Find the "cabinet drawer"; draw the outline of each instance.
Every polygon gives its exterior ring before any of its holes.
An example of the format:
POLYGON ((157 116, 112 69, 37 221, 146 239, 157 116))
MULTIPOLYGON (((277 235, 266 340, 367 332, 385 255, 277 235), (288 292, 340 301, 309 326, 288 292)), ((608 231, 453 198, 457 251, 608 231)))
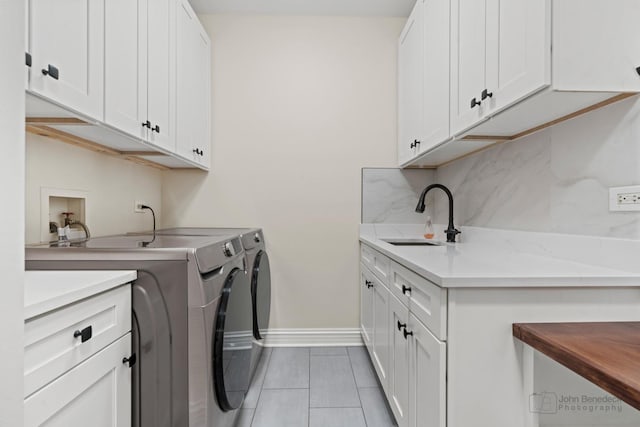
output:
POLYGON ((61 375, 118 339, 131 330, 131 290, 128 284, 82 301, 29 320, 25 322, 24 377, 24 397, 28 396, 61 375), (91 326, 92 336, 83 343, 81 336, 74 337, 74 332, 84 330, 91 326))
POLYGON ((373 249, 361 243, 361 262, 366 265, 383 283, 388 285, 389 281, 390 262, 391 262, 389 258, 373 249))
POLYGON ((390 288, 392 293, 404 304, 408 306, 410 310, 419 320, 425 324, 438 339, 445 340, 447 328, 446 322, 447 298, 447 293, 446 289, 441 288, 399 264, 395 262, 391 262, 390 269, 390 288))
POLYGON ((25 415, 24 420, 24 427, 49 426, 53 425, 62 426, 123 427, 131 426, 131 368, 121 360, 131 355, 131 334, 127 334, 98 353, 24 400, 25 415))

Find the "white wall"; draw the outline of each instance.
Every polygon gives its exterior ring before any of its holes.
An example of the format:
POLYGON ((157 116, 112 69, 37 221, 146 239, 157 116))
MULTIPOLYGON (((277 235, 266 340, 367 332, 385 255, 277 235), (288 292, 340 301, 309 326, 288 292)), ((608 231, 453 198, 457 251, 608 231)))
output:
MULTIPOLYGON (((640 212, 609 212, 608 187, 640 184, 640 98, 633 97, 558 125, 520 140, 500 145, 437 169, 437 181, 448 186, 454 194, 456 225, 474 226, 640 239, 640 212)), ((446 199, 437 199, 438 222, 446 222, 446 199)))
POLYGON ((15 0, 0 0, 0 63, 2 67, 0 82, 0 140, 2 144, 2 156, 0 156, 0 179, 3 183, 2 188, 2 204, 0 236, 0 267, 2 274, 2 283, 0 290, 0 426, 21 426, 23 422, 22 398, 23 394, 23 334, 24 226, 24 45, 25 6, 23 1, 15 0))
POLYGON ((134 213, 133 209, 135 200, 144 201, 154 209, 159 221, 161 216, 161 172, 156 169, 70 145, 53 139, 27 133, 26 194, 26 243, 40 243, 41 223, 41 188, 46 187, 87 192, 86 222, 93 236, 98 236, 137 231, 150 230, 152 226, 151 212, 134 213))
POLYGON ((213 40, 213 145, 212 171, 208 174, 186 171, 165 172, 163 183, 163 223, 167 226, 259 226, 264 229, 272 267, 272 328, 354 328, 358 326, 359 286, 358 225, 360 221, 360 168, 394 166, 396 161, 396 44, 404 19, 390 18, 297 17, 209 15, 200 17, 213 40))

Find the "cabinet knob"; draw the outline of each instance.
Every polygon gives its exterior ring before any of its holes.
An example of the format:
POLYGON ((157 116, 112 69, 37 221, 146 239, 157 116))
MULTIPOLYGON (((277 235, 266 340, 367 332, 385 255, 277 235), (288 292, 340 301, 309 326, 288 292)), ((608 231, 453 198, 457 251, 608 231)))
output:
POLYGON ((32 57, 30 53, 26 52, 25 55, 25 60, 26 66, 31 67, 32 65, 32 57))
POLYGON ((92 326, 89 326, 81 330, 78 330, 74 331, 74 338, 78 338, 79 337, 81 338, 81 342, 83 343, 91 339, 92 337, 92 326))
POLYGON ((416 139, 411 145, 410 143, 410 148, 415 148, 420 145, 421 142, 420 141, 416 139))
POLYGON ((149 128, 150 130, 151 126, 151 123, 148 119, 147 121, 142 123, 142 126, 145 127, 149 128))
POLYGON ((370 288, 374 286, 373 285, 371 281, 367 280, 365 280, 365 285, 368 287, 366 288, 370 288))
POLYGON ((152 132, 157 132, 158 134, 160 133, 160 129, 159 125, 154 126, 152 129, 151 127, 152 132))
POLYGON ((412 288, 410 287, 408 287, 404 285, 402 285, 402 292, 405 296, 408 292, 410 295, 412 288))
POLYGON ((131 356, 122 358, 122 363, 124 364, 128 364, 128 367, 133 367, 135 364, 137 360, 136 352, 135 354, 134 352, 131 356))
POLYGON ((639 65, 636 69, 636 71, 638 74, 639 76, 640 74, 640 67, 639 65))
POLYGON ((58 80, 59 78, 59 72, 58 68, 50 64, 49 63, 47 69, 42 69, 42 74, 46 76, 48 76, 54 79, 54 80, 58 80))
POLYGON ((406 328, 407 324, 405 323, 401 323, 398 319, 397 324, 397 328, 399 332, 402 328, 406 328))
POLYGON ((481 105, 481 101, 478 101, 475 97, 471 100, 470 104, 470 108, 472 109, 477 106, 479 106, 481 105))
POLYGON ((203 155, 203 151, 197 148, 192 150, 196 155, 203 155))
POLYGON ((487 98, 492 98, 493 94, 492 92, 488 92, 488 90, 486 89, 484 89, 481 94, 481 100, 483 100, 483 101, 487 98))
POLYGON ((403 331, 403 333, 405 340, 406 340, 408 336, 413 336, 413 332, 411 331, 407 331, 406 327, 403 331))

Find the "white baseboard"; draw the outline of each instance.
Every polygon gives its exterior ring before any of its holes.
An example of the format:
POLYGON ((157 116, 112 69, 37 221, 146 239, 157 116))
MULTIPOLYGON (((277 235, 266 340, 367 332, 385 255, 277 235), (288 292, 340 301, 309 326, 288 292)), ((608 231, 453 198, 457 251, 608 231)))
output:
POLYGON ((330 346, 362 346, 363 342, 361 337, 360 330, 356 328, 314 329, 271 329, 266 333, 265 342, 265 347, 307 347, 330 346))

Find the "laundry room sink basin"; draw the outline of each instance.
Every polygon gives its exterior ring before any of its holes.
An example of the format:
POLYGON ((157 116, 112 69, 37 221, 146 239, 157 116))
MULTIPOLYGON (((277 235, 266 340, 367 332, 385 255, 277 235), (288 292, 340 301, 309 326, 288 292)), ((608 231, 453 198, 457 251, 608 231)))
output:
POLYGON ((444 244, 437 241, 421 239, 380 239, 383 241, 392 245, 397 246, 440 246, 444 244))

